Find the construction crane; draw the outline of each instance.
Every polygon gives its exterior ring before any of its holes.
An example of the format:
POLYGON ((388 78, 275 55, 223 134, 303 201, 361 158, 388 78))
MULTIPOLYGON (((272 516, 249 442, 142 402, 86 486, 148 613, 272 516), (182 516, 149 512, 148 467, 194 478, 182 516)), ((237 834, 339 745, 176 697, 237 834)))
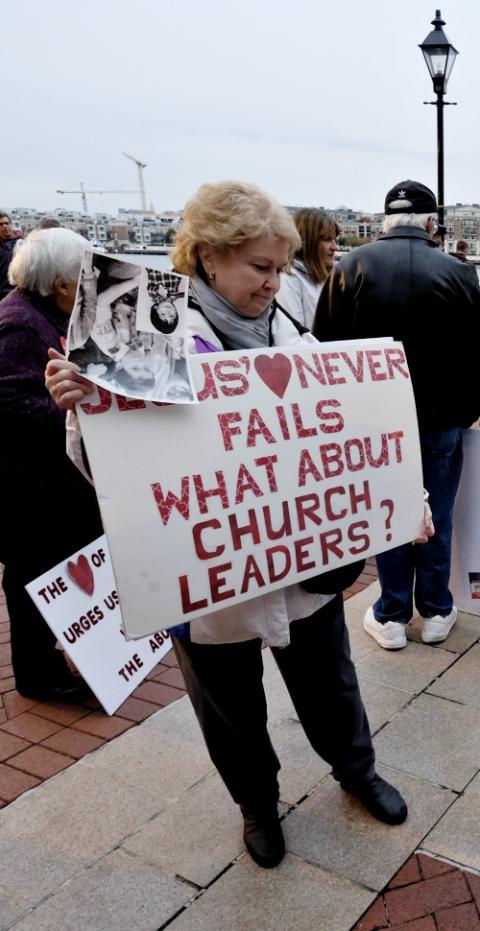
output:
POLYGON ((79 193, 81 197, 82 206, 84 214, 88 214, 88 208, 86 194, 136 194, 138 191, 130 190, 85 190, 83 183, 79 181, 79 189, 69 190, 57 189, 56 193, 64 194, 79 193))
POLYGON ((144 163, 139 159, 135 158, 135 157, 124 152, 121 153, 130 160, 136 165, 138 173, 139 182, 139 186, 141 206, 141 210, 146 213, 148 212, 147 208, 143 169, 147 167, 146 163, 144 163))

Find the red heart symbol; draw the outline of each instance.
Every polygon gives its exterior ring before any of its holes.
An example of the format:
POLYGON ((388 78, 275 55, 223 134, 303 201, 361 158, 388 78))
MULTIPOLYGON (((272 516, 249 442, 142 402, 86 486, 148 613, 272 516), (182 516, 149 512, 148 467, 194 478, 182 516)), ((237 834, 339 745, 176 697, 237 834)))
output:
POLYGON ((283 397, 291 376, 292 366, 290 359, 281 353, 278 353, 273 356, 259 355, 255 357, 254 366, 259 376, 271 391, 276 394, 279 398, 283 397))
POLYGON ((94 588, 94 578, 92 570, 86 557, 82 553, 76 563, 72 561, 67 562, 67 570, 70 577, 75 583, 76 585, 90 596, 93 594, 94 588))

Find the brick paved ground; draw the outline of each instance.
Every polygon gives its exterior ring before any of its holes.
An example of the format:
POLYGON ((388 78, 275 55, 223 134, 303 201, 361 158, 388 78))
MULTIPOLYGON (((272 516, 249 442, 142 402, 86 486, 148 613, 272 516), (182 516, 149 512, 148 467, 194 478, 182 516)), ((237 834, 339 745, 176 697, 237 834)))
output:
POLYGON ((353 931, 380 931, 387 928, 396 931, 480 931, 480 876, 458 869, 452 865, 417 852, 411 856, 384 891, 355 926, 353 931))
POLYGON ((105 714, 96 699, 92 698, 86 704, 44 703, 22 697, 16 690, 11 666, 9 621, 3 591, 0 587, 0 808, 89 753, 185 694, 183 679, 171 650, 112 717, 105 714))
MULTIPOLYGON (((172 650, 167 654, 113 716, 106 715, 93 697, 85 704, 41 703, 23 697, 16 691, 10 659, 10 643, 9 622, 3 592, 0 587, 0 808, 70 765, 185 694, 184 682, 172 650)), ((417 852, 410 858, 351 931, 383 931, 390 928, 396 931, 480 931, 480 877, 417 852)), ((368 561, 364 572, 345 594, 346 599, 366 588, 377 576, 374 559, 368 561)))
MULTIPOLYGON (((0 587, 0 808, 10 802, 27 790, 39 784, 129 728, 139 723, 161 708, 185 694, 184 682, 173 652, 169 652, 112 717, 105 715, 96 699, 91 698, 86 704, 42 703, 22 697, 16 690, 11 664, 9 622, 3 591, 0 587)), ((375 560, 370 560, 363 574, 344 596, 348 597, 367 587, 376 576, 375 560)))

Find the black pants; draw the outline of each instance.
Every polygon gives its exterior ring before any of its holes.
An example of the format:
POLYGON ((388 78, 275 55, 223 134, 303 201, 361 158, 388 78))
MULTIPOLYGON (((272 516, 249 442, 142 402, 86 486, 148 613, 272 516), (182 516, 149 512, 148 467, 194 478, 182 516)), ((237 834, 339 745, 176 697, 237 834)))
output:
MULTIPOLYGON (((17 689, 22 692, 40 694, 46 690, 68 686, 72 678, 62 653, 55 649, 56 638, 23 586, 59 563, 103 533, 102 523, 94 490, 65 455, 65 434, 62 426, 55 434, 39 417, 32 451, 18 445, 13 446, 12 461, 0 468, 0 561, 5 565, 2 583, 10 618, 12 663, 17 689)), ((25 433, 30 438, 33 429, 25 433)))
MULTIPOLYGON (((191 701, 202 729, 210 756, 235 801, 254 811, 275 803, 279 796, 277 775, 280 765, 267 731, 267 709, 262 680, 263 672, 261 641, 257 639, 235 644, 204 645, 171 637, 191 701)), ((350 782, 361 776, 373 774, 374 754, 367 717, 361 698, 355 668, 351 660, 348 634, 345 624, 342 595, 338 596, 310 617, 293 622, 290 628, 291 644, 285 648, 272 648, 273 654, 291 697, 304 731, 316 752, 331 765, 336 779, 350 782)))
POLYGON ((25 590, 24 585, 35 577, 35 571, 29 573, 21 572, 17 574, 10 564, 6 564, 3 576, 3 587, 10 619, 12 663, 17 689, 22 693, 41 693, 44 689, 65 686, 71 678, 63 653, 55 649, 56 638, 46 623, 30 597, 25 590))

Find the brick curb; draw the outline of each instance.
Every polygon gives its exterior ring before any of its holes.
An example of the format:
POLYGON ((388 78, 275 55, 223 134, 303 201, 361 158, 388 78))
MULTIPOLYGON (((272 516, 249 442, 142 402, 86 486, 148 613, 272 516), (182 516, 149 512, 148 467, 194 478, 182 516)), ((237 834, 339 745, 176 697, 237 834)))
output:
POLYGON ((480 931, 480 876, 449 863, 429 856, 418 851, 410 857, 397 873, 359 921, 354 926, 352 931, 383 931, 388 928, 394 931, 480 931))

